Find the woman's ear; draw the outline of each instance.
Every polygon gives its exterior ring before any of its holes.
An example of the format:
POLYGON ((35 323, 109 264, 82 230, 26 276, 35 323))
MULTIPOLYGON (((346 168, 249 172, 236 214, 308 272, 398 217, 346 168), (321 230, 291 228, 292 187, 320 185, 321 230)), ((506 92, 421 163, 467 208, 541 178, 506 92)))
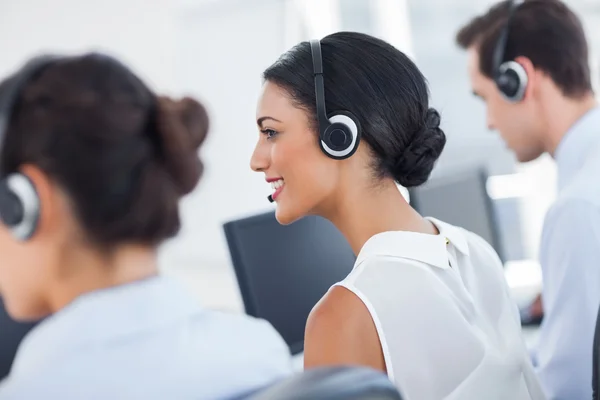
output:
POLYGON ((20 169, 20 173, 24 175, 30 179, 36 191, 39 201, 40 210, 36 229, 32 238, 33 240, 46 232, 54 231, 53 226, 57 221, 56 198, 55 189, 48 177, 43 171, 36 166, 31 164, 26 164, 20 169))

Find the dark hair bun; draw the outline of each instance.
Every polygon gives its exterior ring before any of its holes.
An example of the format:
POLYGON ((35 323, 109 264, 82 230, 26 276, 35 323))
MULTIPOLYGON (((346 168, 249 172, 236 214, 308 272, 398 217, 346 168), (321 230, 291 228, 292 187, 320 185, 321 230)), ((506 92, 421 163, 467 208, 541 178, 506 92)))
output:
POLYGON ((198 153, 198 149, 205 140, 209 127, 209 119, 205 108, 197 101, 188 97, 178 100, 174 100, 168 97, 162 96, 157 99, 157 129, 161 144, 161 149, 164 166, 180 195, 188 194, 195 188, 203 172, 203 166, 198 153))
POLYGON ((404 152, 395 164, 391 172, 394 179, 401 185, 407 188, 419 186, 427 181, 435 164, 441 153, 446 143, 446 135, 440 127, 440 116, 437 110, 433 108, 429 108, 426 113, 422 128, 412 138, 404 152))

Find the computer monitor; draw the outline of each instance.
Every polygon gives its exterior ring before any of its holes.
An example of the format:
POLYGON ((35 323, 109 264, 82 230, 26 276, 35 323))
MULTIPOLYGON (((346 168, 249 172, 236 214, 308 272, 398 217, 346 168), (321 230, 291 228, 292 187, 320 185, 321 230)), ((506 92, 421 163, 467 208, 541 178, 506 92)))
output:
POLYGON ((303 351, 305 324, 310 311, 333 284, 342 280, 349 274, 355 261, 355 256, 345 238, 332 223, 320 217, 312 216, 305 217, 287 226, 280 225, 276 220, 274 211, 226 223, 223 227, 246 313, 269 321, 280 334, 288 345, 293 355, 303 351))
POLYGON ((8 314, 1 299, 0 300, 0 380, 4 378, 9 374, 17 349, 23 338, 37 323, 23 323, 14 321, 8 314))
POLYGON ((419 187, 409 189, 410 203, 421 215, 434 217, 443 221, 466 229, 479 235, 493 247, 502 261, 506 261, 503 247, 492 201, 487 192, 487 181, 488 175, 486 169, 477 165, 464 168, 456 169, 431 179, 419 187))

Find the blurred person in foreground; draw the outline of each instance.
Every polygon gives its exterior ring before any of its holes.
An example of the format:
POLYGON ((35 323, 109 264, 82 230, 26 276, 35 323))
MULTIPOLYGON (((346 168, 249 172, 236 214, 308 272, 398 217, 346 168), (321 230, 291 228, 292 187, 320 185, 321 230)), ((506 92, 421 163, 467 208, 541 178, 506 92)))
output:
POLYGON ((288 347, 267 322, 202 309, 195 298, 179 282, 158 273, 157 246, 180 231, 179 199, 195 188, 204 169, 197 152, 208 132, 208 117, 203 105, 191 98, 176 100, 154 94, 128 67, 105 55, 94 53, 70 57, 37 58, 0 84, 1 137, 3 141, 0 156, 0 211, 3 223, 0 227, 0 290, 9 314, 18 321, 46 318, 23 339, 9 375, 0 385, 0 399, 208 399, 229 398, 253 391, 287 375, 291 368, 288 347), (14 209, 20 203, 21 215, 14 209))

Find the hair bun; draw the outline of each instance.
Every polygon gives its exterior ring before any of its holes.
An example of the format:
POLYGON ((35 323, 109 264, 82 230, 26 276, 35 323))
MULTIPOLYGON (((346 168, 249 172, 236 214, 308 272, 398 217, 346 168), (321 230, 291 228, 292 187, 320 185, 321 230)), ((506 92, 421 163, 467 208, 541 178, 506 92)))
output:
POLYGON ((439 113, 436 109, 432 108, 429 108, 426 113, 425 122, 426 128, 429 129, 439 129, 439 128, 441 121, 441 117, 439 113))
POLYGON ((436 162, 445 146, 446 140, 445 134, 440 127, 441 117, 437 110, 433 108, 429 108, 426 113, 420 130, 415 134, 402 155, 395 164, 392 173, 395 180, 401 185, 407 188, 419 186, 427 181, 436 162))
POLYGON ((203 165, 198 154, 198 150, 206 138, 209 127, 209 118, 205 108, 197 100, 187 97, 177 101, 165 96, 160 96, 157 100, 157 132, 161 143, 160 148, 164 166, 181 196, 192 191, 197 184, 203 172, 203 165))

